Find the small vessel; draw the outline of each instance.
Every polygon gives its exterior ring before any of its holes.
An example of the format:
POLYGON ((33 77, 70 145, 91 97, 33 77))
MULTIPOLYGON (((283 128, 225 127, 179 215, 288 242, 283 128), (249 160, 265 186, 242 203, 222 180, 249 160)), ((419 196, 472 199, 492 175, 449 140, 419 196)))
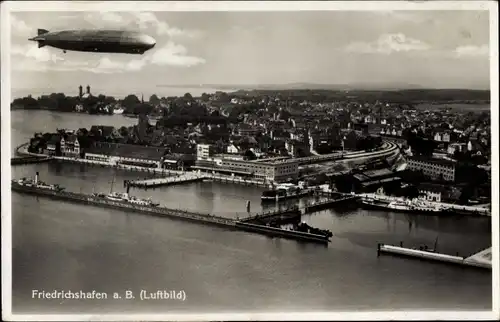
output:
POLYGON ((312 227, 307 224, 308 223, 302 222, 297 225, 294 226, 293 229, 295 231, 303 232, 318 235, 322 235, 328 237, 332 237, 333 233, 329 230, 312 227))
POLYGON ((263 192, 262 191, 261 200, 264 201, 275 201, 287 199, 304 197, 313 193, 313 190, 306 188, 302 186, 298 186, 291 183, 284 183, 263 192))
POLYGON ((122 114, 124 113, 124 109, 123 108, 119 106, 115 106, 113 109, 113 114, 122 114))
POLYGON ((125 198, 124 194, 115 192, 111 192, 105 196, 108 199, 114 201, 127 201, 128 198, 125 198))
POLYGON ((24 178, 16 180, 12 180, 12 184, 23 187, 39 189, 49 190, 57 192, 63 191, 65 189, 64 188, 57 184, 48 184, 40 180, 39 179, 39 174, 37 171, 34 179, 24 178))
POLYGON ((366 196, 361 199, 361 203, 365 208, 372 209, 376 209, 392 211, 398 212, 413 213, 428 213, 437 214, 445 212, 445 208, 435 204, 432 204, 423 199, 416 198, 411 200, 403 198, 380 198, 375 195, 370 196, 366 196))
POLYGON ((115 176, 114 174, 111 184, 110 192, 107 195, 97 194, 94 193, 93 196, 99 197, 114 201, 131 203, 137 205, 154 207, 159 206, 159 203, 156 203, 151 200, 151 198, 145 199, 138 198, 134 196, 130 196, 128 193, 128 189, 127 188, 127 192, 121 193, 117 192, 113 192, 113 187, 115 180, 115 176))

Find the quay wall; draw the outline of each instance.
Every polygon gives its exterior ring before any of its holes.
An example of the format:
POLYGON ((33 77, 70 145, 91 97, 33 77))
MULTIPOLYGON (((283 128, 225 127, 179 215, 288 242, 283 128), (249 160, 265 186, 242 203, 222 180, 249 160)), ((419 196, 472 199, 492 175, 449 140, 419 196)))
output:
POLYGON ((275 236, 302 241, 310 241, 324 244, 328 244, 329 240, 327 236, 318 235, 302 232, 293 231, 277 228, 266 226, 247 223, 240 222, 236 222, 236 227, 246 231, 262 233, 268 235, 275 236))
POLYGON ((317 242, 328 243, 328 237, 324 236, 300 232, 291 231, 283 229, 244 223, 227 218, 213 215, 190 212, 160 207, 141 206, 132 204, 125 202, 114 201, 100 198, 95 198, 90 195, 63 191, 59 192, 28 187, 12 184, 12 191, 37 195, 60 200, 76 202, 90 205, 144 213, 146 214, 185 220, 203 224, 215 225, 229 229, 246 231, 307 242, 317 242))
POLYGON ((234 227, 235 221, 228 218, 215 216, 211 215, 172 209, 161 207, 153 207, 136 205, 128 203, 97 198, 93 198, 92 196, 78 193, 68 192, 56 192, 54 191, 23 187, 12 185, 12 190, 19 192, 45 196, 50 198, 81 203, 97 206, 123 210, 127 210, 155 215, 165 217, 177 218, 187 220, 228 227, 234 227))
POLYGON ((491 266, 484 263, 477 262, 469 260, 463 257, 427 251, 413 249, 396 246, 380 244, 378 246, 378 254, 385 253, 408 257, 410 257, 428 260, 436 261, 453 264, 483 268, 491 268, 491 266))

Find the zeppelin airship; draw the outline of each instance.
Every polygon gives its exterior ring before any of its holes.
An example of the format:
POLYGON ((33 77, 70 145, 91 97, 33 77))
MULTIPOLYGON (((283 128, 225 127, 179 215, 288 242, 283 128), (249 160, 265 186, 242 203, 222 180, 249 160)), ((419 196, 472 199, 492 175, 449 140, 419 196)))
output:
POLYGON ((69 30, 53 32, 43 29, 38 29, 38 36, 29 39, 29 40, 38 42, 38 47, 50 46, 55 48, 62 49, 65 53, 67 50, 72 51, 91 52, 141 54, 154 47, 156 43, 155 39, 147 35, 137 32, 131 31, 109 30, 69 30))

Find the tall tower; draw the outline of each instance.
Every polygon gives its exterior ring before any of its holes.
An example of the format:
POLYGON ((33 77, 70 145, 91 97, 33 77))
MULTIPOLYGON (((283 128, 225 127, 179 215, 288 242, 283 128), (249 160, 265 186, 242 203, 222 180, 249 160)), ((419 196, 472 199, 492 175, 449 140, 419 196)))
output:
POLYGON ((144 100, 143 93, 141 93, 141 103, 144 103, 144 100))
POLYGON ((86 88, 87 92, 86 93, 90 95, 90 87, 88 84, 86 88))
POLYGON ((81 98, 83 95, 83 88, 80 84, 79 89, 79 97, 81 98))

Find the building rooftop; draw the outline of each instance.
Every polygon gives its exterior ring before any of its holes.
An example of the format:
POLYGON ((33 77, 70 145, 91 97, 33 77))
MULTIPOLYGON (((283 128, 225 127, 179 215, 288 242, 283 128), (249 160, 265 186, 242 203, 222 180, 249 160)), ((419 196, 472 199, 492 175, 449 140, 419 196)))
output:
POLYGON ((408 159, 416 161, 431 163, 440 165, 452 167, 456 165, 455 162, 449 160, 443 159, 432 158, 420 156, 413 156, 408 159))
POLYGON ((147 147, 138 145, 126 144, 118 144, 110 143, 98 142, 93 146, 87 150, 87 153, 101 154, 111 156, 117 156, 130 158, 143 159, 155 160, 159 161, 166 152, 166 148, 160 147, 147 147))

